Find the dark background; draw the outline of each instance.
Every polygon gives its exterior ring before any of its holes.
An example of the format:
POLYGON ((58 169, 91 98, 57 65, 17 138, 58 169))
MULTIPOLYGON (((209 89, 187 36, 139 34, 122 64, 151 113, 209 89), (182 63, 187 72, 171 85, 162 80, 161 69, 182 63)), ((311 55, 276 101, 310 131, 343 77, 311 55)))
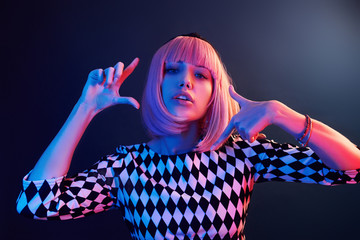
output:
MULTIPOLYGON (((201 33, 216 47, 235 82, 238 92, 249 99, 258 100, 278 99, 297 111, 320 120, 338 130, 356 144, 360 144, 360 119, 358 93, 360 85, 360 5, 358 1, 222 1, 133 1, 2 1, 0 10, 1 36, 1 83, 0 87, 1 117, 1 210, 0 239, 13 239, 129 239, 129 234, 118 211, 112 211, 82 219, 57 222, 34 221, 18 215, 15 210, 15 202, 20 189, 22 177, 30 170, 62 125, 80 95, 88 74, 92 69, 113 66, 118 61, 129 63, 137 55, 141 62, 131 77, 126 80, 121 90, 121 94, 135 97, 140 101, 151 56, 165 41, 178 34, 196 31, 201 33)), ((359 239, 360 185, 331 187, 288 183, 265 183, 256 185, 249 211, 246 229, 247 239, 359 239)), ((131 107, 123 105, 107 109, 93 120, 76 150, 70 172, 80 171, 98 160, 101 156, 112 152, 117 145, 138 143, 149 140, 142 126, 139 112, 131 107)), ((269 137, 281 142, 294 140, 275 127, 271 127, 266 132, 269 137)))

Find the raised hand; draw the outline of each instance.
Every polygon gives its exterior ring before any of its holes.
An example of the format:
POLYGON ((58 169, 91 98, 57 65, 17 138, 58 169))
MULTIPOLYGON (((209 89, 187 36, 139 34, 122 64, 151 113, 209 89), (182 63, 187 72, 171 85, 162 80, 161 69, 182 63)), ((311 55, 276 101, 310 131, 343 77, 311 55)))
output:
POLYGON ((217 141, 215 142, 211 148, 212 150, 217 148, 222 142, 228 138, 235 128, 238 132, 243 140, 248 140, 253 143, 258 137, 262 138, 264 136, 260 132, 269 125, 271 125, 274 114, 273 104, 277 101, 252 101, 245 98, 235 92, 233 86, 230 86, 229 90, 231 97, 239 103, 241 110, 237 114, 232 117, 229 124, 224 131, 217 141))
POLYGON ((106 108, 116 104, 129 104, 139 109, 139 103, 134 99, 130 97, 122 97, 118 94, 122 82, 133 72, 139 61, 136 57, 129 66, 123 71, 124 65, 120 62, 115 65, 114 68, 111 67, 104 70, 100 69, 91 71, 89 75, 81 96, 65 123, 58 133, 47 148, 35 166, 28 180, 33 180, 46 179, 56 177, 63 176, 67 173, 75 150, 88 125, 97 113, 106 108))
POLYGON ((118 62, 114 67, 110 67, 104 70, 100 69, 97 69, 90 72, 86 83, 81 96, 80 101, 90 107, 94 109, 95 113, 97 113, 108 107, 118 104, 129 104, 133 106, 138 109, 140 105, 134 98, 130 97, 126 97, 120 96, 119 91, 120 88, 125 79, 131 74, 136 67, 140 59, 136 58, 124 69, 124 65, 122 62, 118 62))

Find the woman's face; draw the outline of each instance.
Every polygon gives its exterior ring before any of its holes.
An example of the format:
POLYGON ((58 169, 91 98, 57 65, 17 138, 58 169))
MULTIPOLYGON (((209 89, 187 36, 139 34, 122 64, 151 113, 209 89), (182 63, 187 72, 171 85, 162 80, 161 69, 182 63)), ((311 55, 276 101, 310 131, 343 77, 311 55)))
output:
POLYGON ((165 73, 161 88, 163 100, 169 112, 174 115, 179 117, 184 118, 188 121, 195 121, 201 119, 206 113, 209 101, 210 101, 213 88, 213 80, 209 69, 184 62, 167 62, 165 65, 165 73))

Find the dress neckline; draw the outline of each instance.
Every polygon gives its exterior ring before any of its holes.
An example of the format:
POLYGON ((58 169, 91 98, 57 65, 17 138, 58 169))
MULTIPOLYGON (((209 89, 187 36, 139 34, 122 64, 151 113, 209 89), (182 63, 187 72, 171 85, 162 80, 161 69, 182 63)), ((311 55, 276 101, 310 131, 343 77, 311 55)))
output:
POLYGON ((143 144, 142 142, 143 147, 147 149, 148 152, 152 155, 157 155, 161 158, 170 158, 183 157, 187 155, 192 156, 197 153, 201 153, 202 152, 190 151, 186 152, 177 154, 162 154, 156 151, 150 147, 148 143, 144 142, 143 144))

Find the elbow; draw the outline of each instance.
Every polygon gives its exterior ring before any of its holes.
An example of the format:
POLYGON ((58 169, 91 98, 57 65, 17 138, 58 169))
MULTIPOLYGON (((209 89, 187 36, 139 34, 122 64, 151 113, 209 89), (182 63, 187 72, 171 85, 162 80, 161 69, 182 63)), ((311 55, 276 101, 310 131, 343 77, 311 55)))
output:
POLYGON ((27 199, 25 193, 22 191, 19 196, 16 202, 16 211, 21 215, 28 218, 35 219, 36 219, 35 214, 30 210, 27 199))
POLYGON ((25 195, 23 191, 22 190, 16 202, 16 210, 20 215, 28 217, 33 218, 34 214, 30 214, 31 212, 28 207, 27 204, 27 200, 25 195))

